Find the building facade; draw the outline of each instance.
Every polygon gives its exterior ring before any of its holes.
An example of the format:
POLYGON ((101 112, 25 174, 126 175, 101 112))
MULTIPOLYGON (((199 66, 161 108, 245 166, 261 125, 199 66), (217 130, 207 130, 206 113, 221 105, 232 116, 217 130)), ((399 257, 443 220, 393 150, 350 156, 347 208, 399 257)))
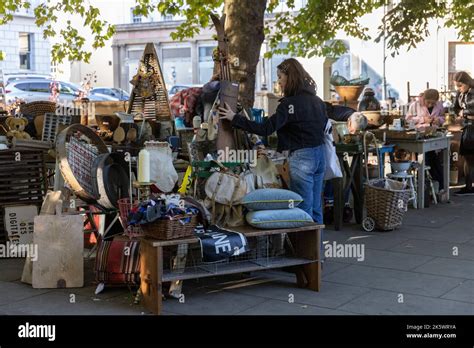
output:
POLYGON ((4 53, 5 57, 3 61, 0 61, 0 69, 5 73, 32 72, 44 74, 51 74, 51 47, 49 41, 44 39, 42 29, 36 26, 33 10, 39 3, 39 0, 30 1, 31 5, 31 9, 23 9, 15 14, 13 20, 7 24, 0 26, 0 48, 4 53))
MULTIPOLYGON (((384 49, 383 42, 364 41, 339 34, 337 39, 343 40, 349 50, 336 60, 319 57, 308 59, 297 57, 315 80, 318 86, 318 95, 325 100, 337 98, 329 82, 332 73, 336 72, 348 79, 360 77, 370 77, 370 86, 375 90, 378 99, 384 98, 384 75, 386 86, 386 98, 390 97, 404 104, 408 99, 408 95, 418 95, 428 87, 443 90, 453 89, 452 76, 456 71, 465 70, 472 75, 474 71, 474 43, 458 41, 455 30, 444 28, 443 22, 431 21, 429 27, 430 35, 414 49, 409 50, 401 49, 399 54, 393 57, 384 49)), ((116 87, 130 90, 129 80, 135 74, 145 43, 152 42, 157 45, 166 84, 170 87, 174 85, 204 84, 209 80, 212 70, 212 50, 217 44, 212 38, 213 29, 205 29, 192 39, 182 42, 176 42, 171 39, 170 35, 182 21, 171 18, 166 18, 157 14, 150 19, 135 16, 131 10, 128 23, 117 25, 112 47, 113 51, 113 80, 116 87)), ((263 89, 272 90, 277 81, 276 66, 289 55, 276 55, 269 59, 264 59, 263 55, 269 48, 265 41, 261 50, 261 58, 257 67, 256 92, 263 89)), ((359 20, 368 28, 371 36, 376 38, 383 16, 383 9, 379 9, 359 20)), ((284 0, 277 11, 284 11, 284 0)), ((296 5, 304 6, 306 1, 302 1, 296 5)), ((280 45, 284 47, 287 43, 283 41, 280 45)), ((266 20, 271 20, 271 16, 267 16, 266 20)))

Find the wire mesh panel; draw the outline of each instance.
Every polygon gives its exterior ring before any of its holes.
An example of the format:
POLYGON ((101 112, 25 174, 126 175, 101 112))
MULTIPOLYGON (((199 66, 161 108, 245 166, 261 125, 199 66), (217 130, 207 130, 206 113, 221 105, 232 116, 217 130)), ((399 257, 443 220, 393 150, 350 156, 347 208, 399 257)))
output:
POLYGON ((243 272, 290 266, 303 263, 301 259, 295 257, 291 244, 285 233, 281 234, 252 237, 247 238, 249 250, 247 252, 215 262, 204 262, 200 243, 184 244, 164 248, 163 271, 164 269, 164 280, 188 279, 215 275, 236 273, 243 272))
POLYGON ((53 113, 46 113, 45 115, 43 127, 42 140, 50 142, 55 143, 57 133, 63 128, 74 123, 80 123, 80 116, 70 115, 64 115, 53 113))
POLYGON ((99 152, 96 146, 94 145, 83 142, 72 136, 68 144, 66 144, 68 161, 70 165, 71 169, 80 185, 88 192, 93 192, 93 186, 92 169, 93 163, 99 152))

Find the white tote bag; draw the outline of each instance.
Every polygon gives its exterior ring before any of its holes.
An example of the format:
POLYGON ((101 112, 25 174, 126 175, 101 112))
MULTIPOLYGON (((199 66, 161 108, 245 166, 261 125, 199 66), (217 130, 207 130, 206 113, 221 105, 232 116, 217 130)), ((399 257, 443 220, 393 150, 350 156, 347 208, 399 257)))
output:
POLYGON ((178 179, 178 174, 173 164, 172 151, 169 144, 166 142, 149 141, 145 143, 145 148, 150 152, 150 179, 155 182, 155 184, 162 192, 167 193, 172 191, 178 179))
POLYGON ((324 180, 330 180, 336 178, 342 178, 343 176, 341 169, 340 163, 336 153, 336 149, 332 133, 332 124, 329 118, 325 126, 324 135, 324 141, 323 145, 326 165, 325 171, 324 180))

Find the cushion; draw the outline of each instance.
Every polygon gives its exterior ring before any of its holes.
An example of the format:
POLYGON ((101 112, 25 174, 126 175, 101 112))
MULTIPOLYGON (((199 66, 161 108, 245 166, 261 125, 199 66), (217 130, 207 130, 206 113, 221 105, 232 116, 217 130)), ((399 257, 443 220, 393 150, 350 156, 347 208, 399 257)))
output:
POLYGON ((251 211, 246 216, 246 220, 251 226, 262 229, 294 228, 304 226, 310 223, 314 223, 312 217, 304 211, 298 208, 292 209, 281 209, 273 210, 251 211))
POLYGON ((256 211, 263 210, 288 209, 297 207, 303 200, 301 196, 295 192, 283 189, 265 188, 267 189, 258 189, 249 193, 243 198, 242 203, 247 209, 256 211))

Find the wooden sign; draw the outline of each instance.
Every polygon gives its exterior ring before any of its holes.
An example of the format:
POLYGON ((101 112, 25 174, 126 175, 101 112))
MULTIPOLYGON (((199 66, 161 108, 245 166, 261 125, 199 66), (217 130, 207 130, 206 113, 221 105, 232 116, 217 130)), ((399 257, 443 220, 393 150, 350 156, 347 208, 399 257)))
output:
POLYGON ((33 263, 32 276, 32 284, 33 288, 61 288, 82 287, 84 282, 83 243, 83 217, 79 215, 39 215, 34 220, 34 242, 38 247, 38 259, 33 263))
POLYGON ((34 217, 38 215, 38 210, 37 206, 31 205, 24 206, 13 206, 5 207, 5 216, 4 214, 5 227, 9 241, 16 244, 29 244, 33 242, 34 221, 34 217))

